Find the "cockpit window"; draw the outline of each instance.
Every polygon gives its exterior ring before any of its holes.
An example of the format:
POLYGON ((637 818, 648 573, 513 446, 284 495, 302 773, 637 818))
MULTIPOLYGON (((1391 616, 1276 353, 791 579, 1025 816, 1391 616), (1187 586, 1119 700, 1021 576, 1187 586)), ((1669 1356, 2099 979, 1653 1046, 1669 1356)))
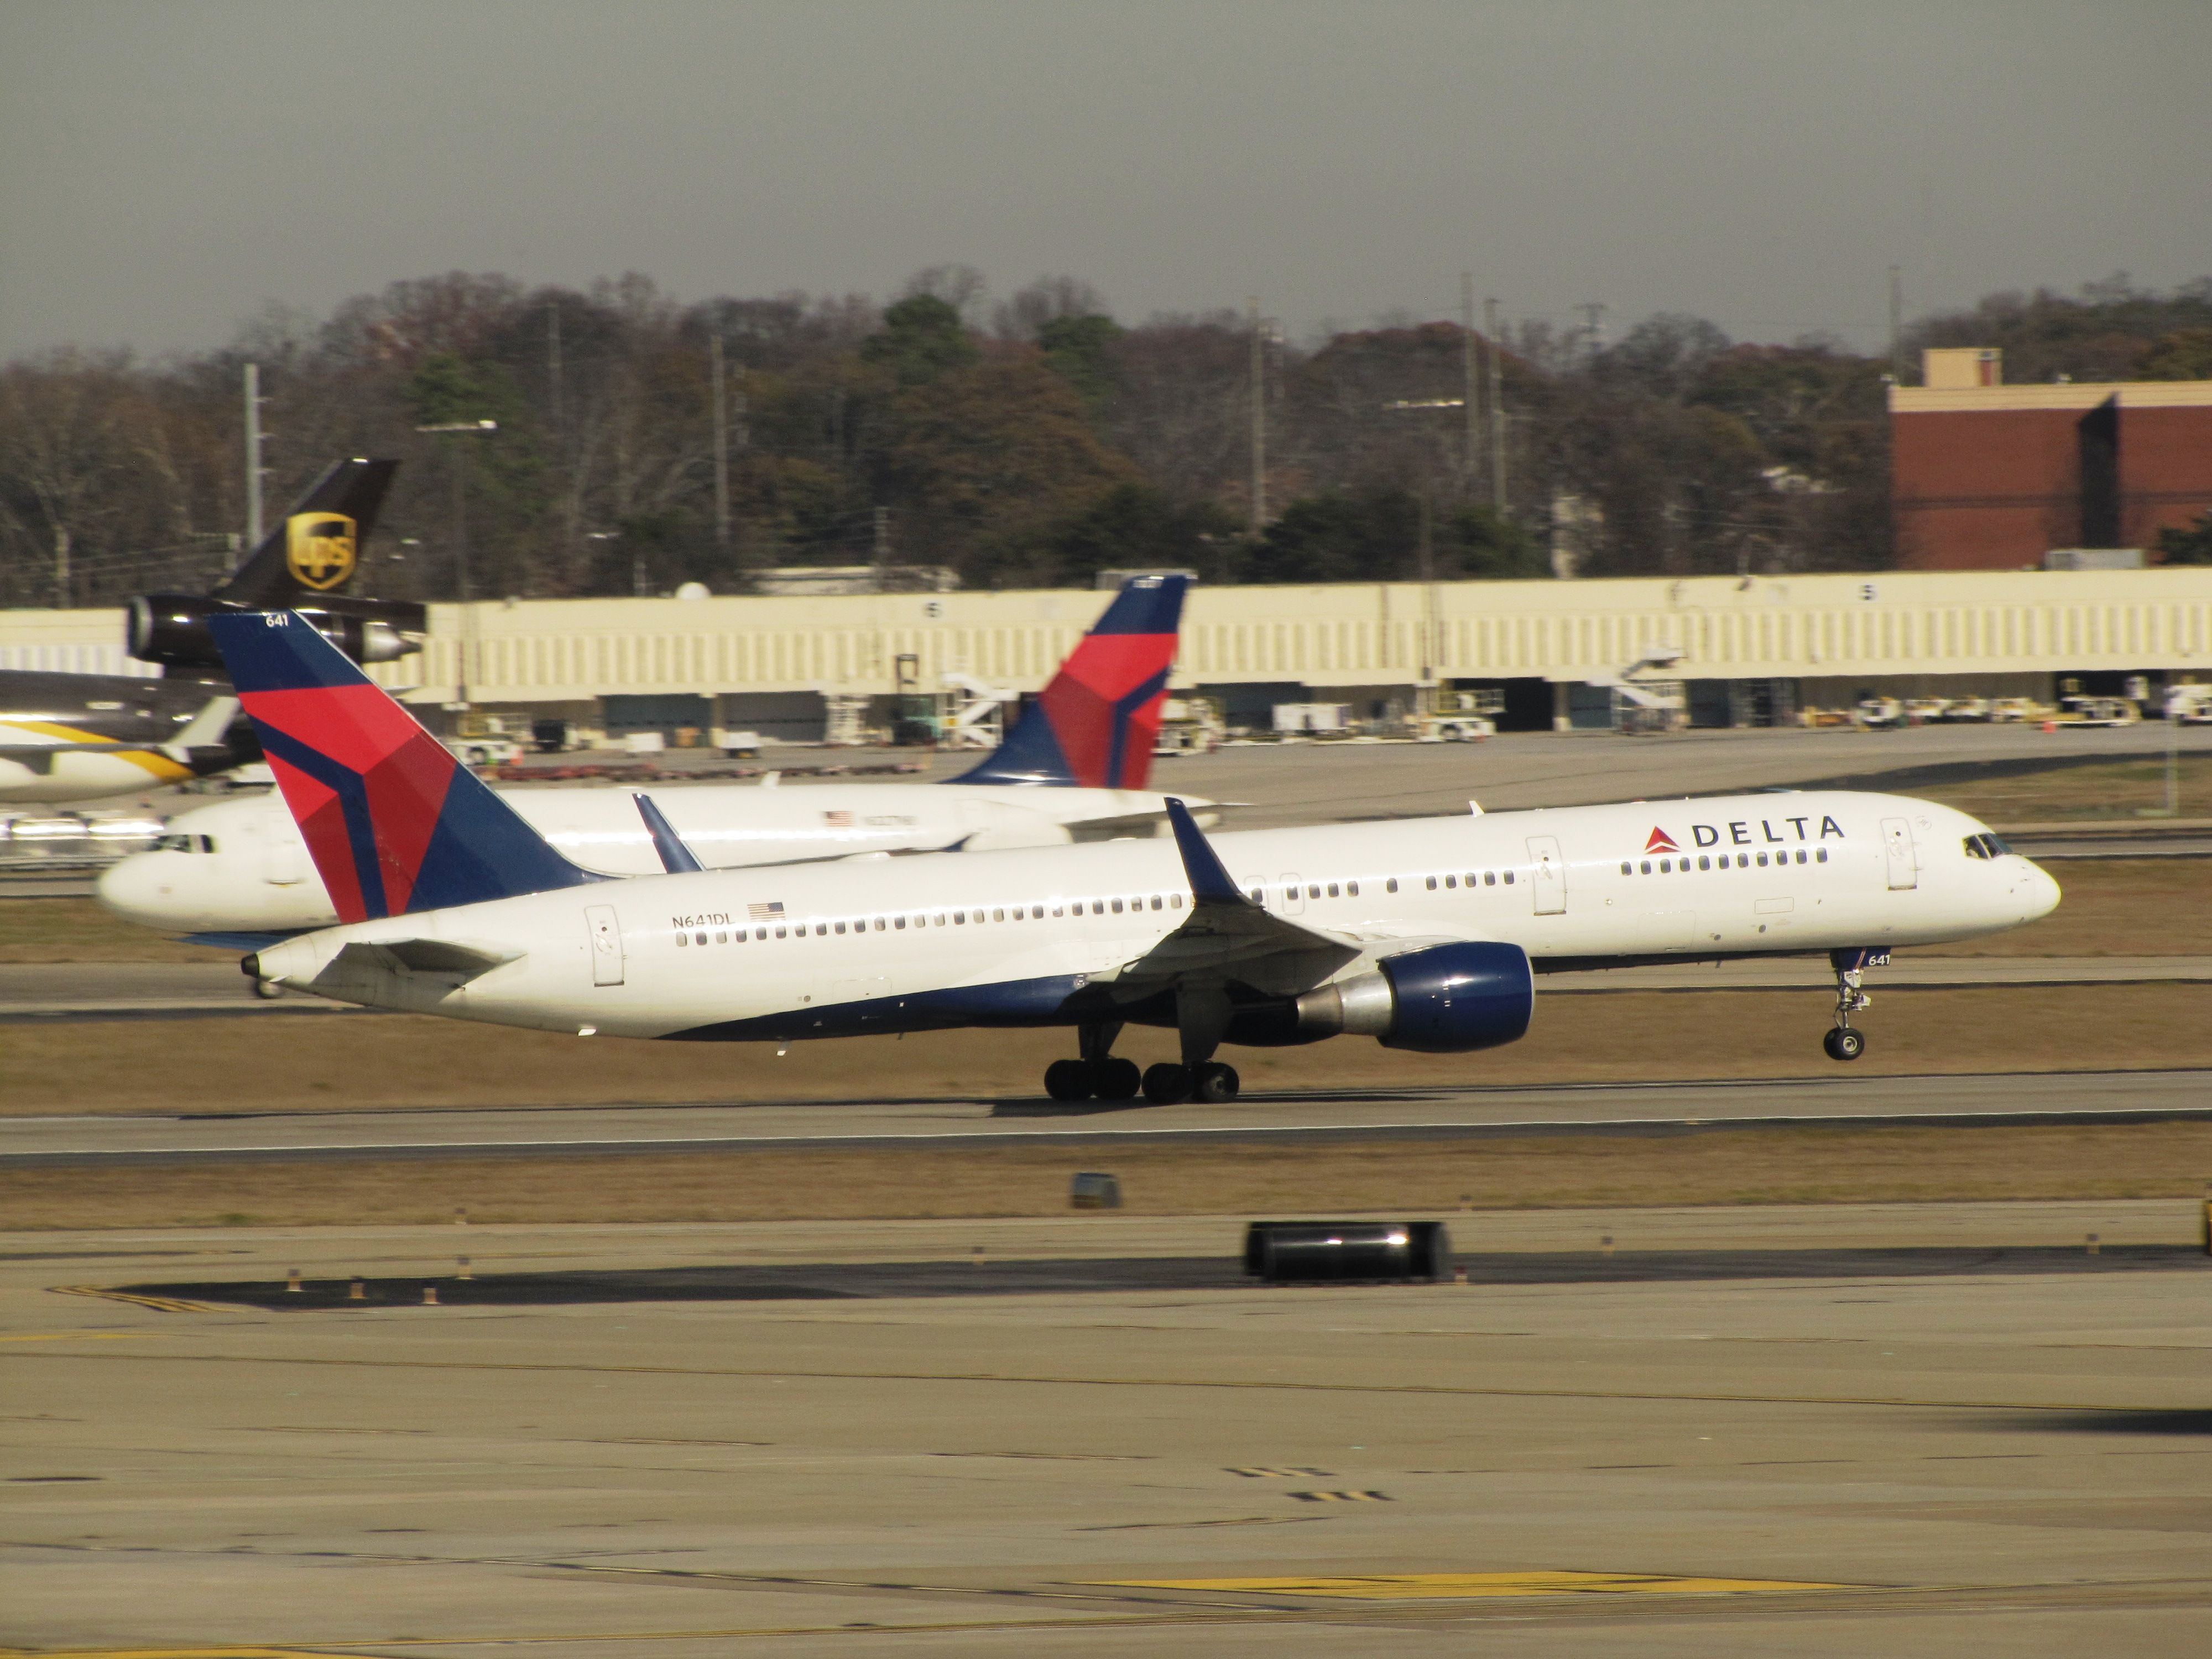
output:
POLYGON ((1993 859, 2009 854, 2012 850, 2000 837, 1990 832, 1967 836, 1964 840, 1965 850, 1968 857, 1985 860, 1993 859))
POLYGON ((216 850, 216 840, 210 836, 171 833, 158 837, 154 843, 154 850, 195 854, 214 854, 216 850))

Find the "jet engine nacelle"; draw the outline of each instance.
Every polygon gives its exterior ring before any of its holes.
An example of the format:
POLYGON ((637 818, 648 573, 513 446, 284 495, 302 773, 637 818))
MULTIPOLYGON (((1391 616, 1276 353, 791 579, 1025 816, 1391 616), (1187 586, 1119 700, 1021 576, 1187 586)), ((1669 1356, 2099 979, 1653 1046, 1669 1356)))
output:
MULTIPOLYGON (((240 611, 242 607, 206 596, 163 593, 135 597, 127 611, 126 649, 131 658, 174 667, 221 672, 222 660, 206 623, 211 615, 240 611)), ((427 623, 422 606, 403 602, 333 599, 301 606, 301 616, 354 661, 365 664, 392 660, 419 648, 419 636, 427 623)))
POLYGON ((1528 957, 1522 948, 1508 944, 1483 942, 1441 945, 1382 959, 1376 970, 1325 986, 1299 997, 1296 1007, 1299 1034, 1310 1038, 1349 1032, 1376 1036, 1383 1046, 1427 1053, 1463 1053, 1510 1042, 1526 1034, 1533 1012, 1534 981, 1528 957))

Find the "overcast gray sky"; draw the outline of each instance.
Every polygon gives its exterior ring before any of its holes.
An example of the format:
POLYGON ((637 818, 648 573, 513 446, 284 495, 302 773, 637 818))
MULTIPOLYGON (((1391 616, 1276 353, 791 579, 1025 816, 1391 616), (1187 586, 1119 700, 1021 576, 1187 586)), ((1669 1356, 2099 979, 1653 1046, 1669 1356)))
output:
POLYGON ((1392 310, 1449 314, 1462 268, 1517 318, 1604 301, 1614 323, 1662 308, 1702 313, 1741 338, 1828 331, 1869 347, 1885 333, 1887 267, 1905 267, 1908 314, 2008 287, 2073 286, 2121 269, 2160 287, 2212 270, 2212 133, 2203 77, 2212 56, 2212 3, 1706 1, 1514 3, 807 0, 790 4, 626 0, 0 0, 0 357, 73 342, 160 352, 217 346, 269 301, 319 314, 349 295, 455 268, 574 285, 635 269, 687 301, 718 293, 891 291, 918 266, 970 263, 1002 294, 1048 271, 1090 280, 1123 320, 1261 300, 1297 334, 1392 310))

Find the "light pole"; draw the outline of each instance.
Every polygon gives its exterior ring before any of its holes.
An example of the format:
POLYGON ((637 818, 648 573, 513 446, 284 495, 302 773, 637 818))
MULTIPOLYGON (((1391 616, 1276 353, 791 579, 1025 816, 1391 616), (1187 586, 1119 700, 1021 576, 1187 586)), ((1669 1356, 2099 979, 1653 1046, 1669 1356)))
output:
MULTIPOLYGON (((465 473, 459 448, 449 441, 447 449, 453 507, 457 598, 461 609, 462 635, 456 646, 456 701, 445 706, 449 712, 465 714, 469 707, 469 651, 475 629, 465 514, 465 473)), ((443 435, 450 441, 464 435, 490 435, 499 429, 496 420, 482 420, 420 424, 414 428, 417 433, 443 435)))
MULTIPOLYGON (((1419 518, 1417 547, 1419 580, 1422 586, 1424 615, 1420 629, 1421 664, 1416 686, 1416 714, 1435 713, 1442 653, 1440 600, 1433 568, 1431 470, 1424 460, 1419 500, 1419 518)), ((1462 409, 1467 405, 1464 398, 1396 399, 1382 405, 1386 411, 1462 409)))

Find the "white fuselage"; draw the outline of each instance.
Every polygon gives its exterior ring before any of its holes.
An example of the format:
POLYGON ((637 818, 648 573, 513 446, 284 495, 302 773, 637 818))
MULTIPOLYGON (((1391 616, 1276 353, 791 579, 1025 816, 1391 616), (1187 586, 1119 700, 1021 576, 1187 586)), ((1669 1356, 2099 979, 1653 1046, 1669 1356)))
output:
MULTIPOLYGON (((260 975, 343 1000, 533 1028, 611 1035, 780 1039, 951 1024, 1061 1023, 1068 994, 1143 982, 1140 958, 1189 917, 1189 884, 1173 841, 1146 839, 993 853, 647 877, 331 928, 260 951, 260 975), (374 951, 337 959, 349 942, 440 939, 509 958, 472 978, 377 967, 374 951)), ((1358 943, 1363 957, 1322 978, 1365 971, 1377 957, 1437 940, 1492 940, 1522 945, 1538 966, 1936 944, 1996 933, 2049 913, 2059 896, 2051 878, 2019 855, 1978 856, 1968 844, 1984 827, 1957 811, 1905 797, 1824 791, 1216 835, 1211 842, 1237 884, 1279 915, 1358 943)))
MULTIPOLYGON (((1164 824, 1163 797, 1156 793, 1074 787, 949 784, 841 782, 792 786, 669 786, 648 792, 702 865, 715 870, 872 854, 1051 846, 1109 836, 1151 835, 1164 824)), ((101 875, 98 895, 107 908, 138 924, 179 933, 292 933, 331 926, 338 918, 283 799, 273 792, 196 808, 169 819, 161 846, 123 860, 101 875)), ((599 873, 642 877, 662 868, 628 787, 562 787, 502 791, 515 811, 570 860, 599 873)))
POLYGON ((88 745, 103 740, 97 733, 54 732, 0 721, 0 741, 17 754, 0 757, 0 805, 62 805, 161 788, 191 777, 192 769, 155 748, 95 748, 88 745))

